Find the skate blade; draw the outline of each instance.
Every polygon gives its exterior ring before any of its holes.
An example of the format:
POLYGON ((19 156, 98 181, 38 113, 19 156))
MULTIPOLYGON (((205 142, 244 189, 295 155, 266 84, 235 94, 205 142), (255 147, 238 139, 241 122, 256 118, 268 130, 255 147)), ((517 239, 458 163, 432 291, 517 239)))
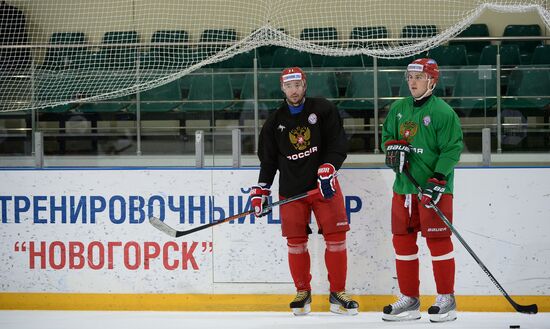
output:
POLYGON ((311 312, 311 306, 310 304, 306 304, 303 308, 292 308, 293 314, 296 316, 301 316, 306 315, 311 312))
POLYGON ((453 310, 446 313, 440 314, 429 314, 430 320, 432 322, 444 322, 453 321, 457 319, 456 311, 453 310))
POLYGON ((382 320, 387 321, 408 321, 417 320, 421 318, 421 315, 419 310, 415 310, 415 311, 402 312, 402 313, 394 315, 390 314, 383 314, 382 319, 382 320))
POLYGON ((347 309, 342 306, 338 304, 330 304, 330 310, 332 313, 345 315, 349 315, 351 316, 356 315, 358 314, 358 310, 357 308, 351 309, 347 309))

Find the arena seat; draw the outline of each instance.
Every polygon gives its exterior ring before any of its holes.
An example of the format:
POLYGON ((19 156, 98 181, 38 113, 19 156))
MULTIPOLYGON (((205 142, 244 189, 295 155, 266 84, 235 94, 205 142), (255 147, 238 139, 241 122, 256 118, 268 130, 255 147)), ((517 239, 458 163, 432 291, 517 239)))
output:
POLYGON ((539 128, 548 123, 550 104, 550 80, 549 71, 534 67, 525 69, 521 68, 514 69, 511 73, 508 79, 506 97, 503 97, 501 104, 503 123, 516 124, 511 126, 503 126, 503 132, 502 143, 522 148, 535 148, 540 147, 547 149, 548 133, 539 128))
POLYGON ((466 51, 466 47, 461 44, 456 45, 442 46, 429 50, 426 56, 435 60, 438 64, 441 72, 439 82, 436 90, 443 86, 450 89, 454 86, 456 78, 457 70, 461 67, 468 66, 468 57, 466 51))
MULTIPOLYGON (((343 110, 373 110, 374 108, 374 82, 374 72, 352 72, 350 81, 346 89, 345 98, 371 98, 369 99, 345 100, 340 102, 338 107, 343 110)), ((377 87, 378 97, 391 97, 392 95, 390 86, 387 74, 384 72, 378 72, 378 89, 377 87)), ((378 100, 378 107, 382 108, 391 102, 390 100, 378 100)))
MULTIPOLYGON (((489 41, 454 41, 450 40, 449 44, 454 46, 459 45, 465 46, 467 54, 468 60, 469 65, 477 65, 482 51, 484 47, 492 43, 489 41)), ((490 37, 488 27, 486 24, 480 23, 482 24, 472 24, 456 36, 458 37, 490 37)))
MULTIPOLYGON (((225 29, 207 29, 202 32, 199 42, 205 43, 208 42, 233 42, 237 40, 237 33, 235 29, 231 28, 225 29)), ((207 57, 212 55, 230 46, 230 44, 220 44, 216 45, 206 44, 198 46, 198 51, 203 57, 207 57)))
POLYGON ((546 65, 550 64, 550 45, 539 45, 534 50, 531 63, 534 65, 546 65))
POLYGON ((93 95, 88 94, 89 89, 93 88, 93 85, 90 81, 91 79, 80 73, 74 73, 61 74, 46 74, 42 73, 35 76, 34 83, 35 90, 34 95, 34 101, 39 103, 50 102, 56 102, 73 100, 82 98, 93 95), (66 84, 67 75, 76 75, 73 80, 73 83, 69 85, 66 84))
POLYGON ((94 68, 101 69, 134 69, 137 57, 137 47, 120 46, 116 46, 116 44, 137 44, 139 41, 139 36, 137 31, 109 31, 104 34, 102 41, 103 44, 108 44, 113 46, 103 46, 96 55, 96 59, 94 64, 94 68))
POLYGON ((516 66, 521 64, 520 54, 518 45, 513 44, 509 44, 505 45, 501 45, 499 50, 497 45, 493 45, 485 46, 482 51, 479 62, 480 65, 496 65, 496 59, 497 51, 501 52, 500 53, 500 64, 503 66, 516 66))
MULTIPOLYGON (((273 73, 264 73, 258 73, 258 106, 260 110, 271 110, 277 108, 280 104, 283 97, 279 80, 279 72, 273 73)), ((249 111, 254 109, 254 78, 253 74, 246 74, 244 79, 240 99, 244 102, 240 102, 235 105, 236 108, 249 111)))
POLYGON ((468 65, 468 61, 466 49, 465 45, 454 45, 444 46, 445 45, 434 48, 428 51, 427 56, 428 57, 433 59, 437 62, 439 66, 463 66, 468 65))
POLYGON ((548 71, 534 68, 528 69, 516 69, 512 71, 509 77, 507 92, 507 96, 512 96, 515 98, 506 98, 502 100, 502 108, 530 109, 535 110, 542 110, 550 104, 550 77, 548 71), (521 98, 522 96, 532 97, 534 98, 521 98))
POLYGON ((257 58, 257 64, 258 68, 262 68, 262 63, 257 51, 254 49, 247 52, 236 54, 236 55, 217 64, 217 67, 226 71, 230 78, 232 85, 234 89, 234 94, 237 95, 240 90, 245 78, 245 73, 242 71, 251 72, 254 66, 254 59, 257 58))
POLYGON ((176 80, 160 86, 140 93, 140 108, 142 112, 165 112, 177 110, 182 104, 182 92, 179 84, 179 80, 176 80))
MULTIPOLYGON (((140 63, 141 67, 148 69, 152 69, 156 68, 160 69, 165 68, 183 68, 187 66, 187 60, 189 52, 189 47, 185 45, 163 45, 159 46, 152 46, 148 52, 144 52, 141 54, 140 63)), ((189 41, 189 36, 187 31, 183 30, 159 30, 154 32, 151 38, 151 43, 165 43, 174 42, 185 43, 189 41)))
MULTIPOLYGON (((387 27, 383 26, 364 26, 362 27, 353 27, 350 34, 350 39, 383 39, 388 38, 388 32, 387 27)), ((353 41, 349 43, 349 47, 366 47, 375 49, 382 48, 388 45, 387 43, 363 41, 353 41)))
MULTIPOLYGON (((407 25, 402 28, 401 34, 401 38, 428 38, 436 36, 438 31, 436 25, 407 25)), ((412 41, 401 41, 399 45, 404 45, 412 43, 412 41)))
POLYGON ((338 89, 336 77, 334 72, 313 72, 307 74, 307 92, 309 96, 317 97, 334 98, 338 98, 338 89))
MULTIPOLYGON (((256 50, 250 50, 250 51, 238 54, 226 60, 219 63, 219 68, 253 68, 253 62, 256 55, 256 50)), ((259 57, 257 57, 258 67, 261 67, 261 61, 259 57)))
MULTIPOLYGON (((512 44, 518 46, 521 57, 521 64, 527 64, 531 63, 531 58, 533 54, 534 49, 538 46, 542 44, 542 40, 531 40, 527 41, 517 40, 503 40, 501 45, 507 45, 512 44)), ((504 30, 503 35, 505 37, 537 36, 541 36, 541 27, 537 24, 531 24, 529 25, 507 25, 504 30)))
MULTIPOLYGON (((284 47, 283 46, 275 45, 264 45, 266 46, 261 46, 257 48, 258 58, 259 56, 262 67, 261 65, 262 68, 271 68, 271 67, 273 60, 274 53, 279 49, 283 49, 284 47)), ((277 31, 283 34, 287 34, 286 30, 283 28, 277 28, 277 31)))
MULTIPOLYGON (((306 27, 301 31, 300 35, 300 39, 309 41, 324 40, 338 40, 338 33, 336 27, 306 27)), ((324 45, 326 43, 320 43, 324 45)))
POLYGON ((377 63, 380 69, 384 70, 387 76, 392 92, 392 96, 397 94, 403 80, 407 65, 411 63, 415 58, 413 55, 408 57, 400 58, 383 58, 377 59, 377 63))
POLYGON ((285 47, 274 45, 270 45, 268 46, 262 46, 258 48, 257 49, 260 62, 262 68, 271 68, 273 61, 274 54, 280 49, 285 49, 285 47))
POLYGON ((277 49, 273 55, 273 61, 271 67, 274 68, 283 68, 296 66, 304 68, 312 67, 311 57, 309 53, 300 51, 290 48, 281 48, 277 49))
POLYGON ((355 55, 353 56, 323 56, 323 60, 321 66, 324 67, 334 67, 338 68, 349 67, 364 67, 364 60, 362 55, 355 55))
POLYGON ((233 103, 233 92, 230 80, 228 75, 206 74, 198 74, 192 76, 189 88, 188 101, 194 101, 185 103, 180 107, 185 111, 204 111, 221 110, 230 108, 233 103))
POLYGON ((472 114, 472 111, 476 112, 481 109, 490 109, 496 105, 496 77, 494 72, 489 70, 483 72, 476 70, 463 70, 458 72, 456 82, 452 94, 453 98, 449 103, 454 109, 466 114, 472 114), (486 79, 482 79, 487 72, 488 78, 486 79))
MULTIPOLYGON (((336 27, 309 27, 302 30, 300 34, 300 39, 307 41, 315 41, 319 40, 326 41, 335 41, 333 42, 316 42, 316 44, 327 47, 334 47, 338 46, 337 39, 338 41, 338 33, 336 27)), ((312 65, 317 67, 322 65, 323 60, 324 56, 316 54, 310 54, 312 65)))
POLYGON ((366 67, 371 67, 373 66, 374 58, 371 56, 367 55, 363 55, 362 57, 363 61, 363 66, 366 67))
MULTIPOLYGON (((81 47, 68 47, 64 48, 47 48, 45 58, 41 68, 51 70, 71 69, 78 68, 85 60, 89 55, 89 50, 81 47)), ((49 44, 56 45, 82 45, 88 43, 84 32, 54 32, 50 37, 49 44)))

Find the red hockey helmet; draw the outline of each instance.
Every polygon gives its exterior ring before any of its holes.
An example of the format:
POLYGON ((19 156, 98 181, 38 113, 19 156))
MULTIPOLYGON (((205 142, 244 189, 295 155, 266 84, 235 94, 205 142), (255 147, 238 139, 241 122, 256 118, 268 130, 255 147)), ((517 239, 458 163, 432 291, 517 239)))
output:
POLYGON ((292 68, 287 68, 282 71, 280 78, 280 82, 283 83, 296 80, 306 81, 306 76, 302 69, 298 67, 290 67, 292 68))
POLYGON ((439 76, 439 70, 436 61, 430 58, 420 58, 415 60, 410 64, 409 64, 407 68, 407 72, 423 72, 425 73, 434 80, 434 83, 437 83, 439 76))

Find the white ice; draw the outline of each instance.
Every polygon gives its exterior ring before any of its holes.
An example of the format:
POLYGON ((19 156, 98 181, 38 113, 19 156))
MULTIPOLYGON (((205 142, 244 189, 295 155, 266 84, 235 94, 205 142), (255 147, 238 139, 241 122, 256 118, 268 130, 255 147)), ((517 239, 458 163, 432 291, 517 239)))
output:
POLYGON ((403 328, 410 329, 428 328, 433 329, 471 328, 498 329, 508 329, 510 325, 520 325, 520 329, 550 329, 550 313, 541 313, 534 315, 528 315, 515 313, 458 312, 458 320, 443 324, 430 323, 426 313, 422 313, 422 320, 397 323, 382 322, 380 312, 362 312, 356 316, 344 316, 327 313, 312 313, 306 316, 297 317, 285 312, 155 312, 133 311, 124 312, 118 311, 0 311, 0 329, 7 329, 148 329, 250 329, 254 328, 269 329, 322 329, 326 328, 351 329, 403 328))

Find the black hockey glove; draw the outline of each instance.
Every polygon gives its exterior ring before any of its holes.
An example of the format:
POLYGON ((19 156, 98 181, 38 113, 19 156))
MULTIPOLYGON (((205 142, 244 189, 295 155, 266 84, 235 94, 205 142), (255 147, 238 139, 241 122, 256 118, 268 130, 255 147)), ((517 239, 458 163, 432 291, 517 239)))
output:
POLYGON ((408 161, 408 157, 410 153, 410 147, 408 143, 404 140, 390 140, 385 143, 386 151, 386 156, 385 163, 388 167, 392 168, 395 173, 402 173, 404 167, 408 161))

